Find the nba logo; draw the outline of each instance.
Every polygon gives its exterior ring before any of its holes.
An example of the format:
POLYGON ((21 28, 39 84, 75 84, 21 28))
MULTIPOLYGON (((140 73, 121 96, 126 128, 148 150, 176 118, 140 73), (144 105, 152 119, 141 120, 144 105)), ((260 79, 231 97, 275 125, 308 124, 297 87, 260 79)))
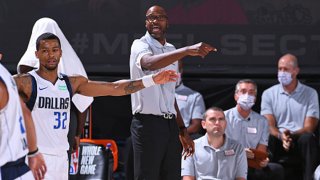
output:
POLYGON ((70 173, 68 174, 72 175, 76 175, 78 173, 79 165, 79 156, 80 146, 75 152, 71 154, 70 167, 70 173))

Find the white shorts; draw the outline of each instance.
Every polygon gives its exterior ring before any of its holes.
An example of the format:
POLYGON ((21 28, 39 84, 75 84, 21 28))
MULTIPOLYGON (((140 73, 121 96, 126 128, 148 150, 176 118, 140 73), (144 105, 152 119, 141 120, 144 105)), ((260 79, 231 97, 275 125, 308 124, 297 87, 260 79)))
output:
MULTIPOLYGON (((33 180, 34 178, 34 177, 31 170, 30 170, 21 176, 15 179, 16 180, 33 180)), ((0 180, 2 180, 1 175, 1 169, 0 172, 0 180)))
POLYGON ((65 153, 58 156, 59 155, 55 155, 42 153, 47 167, 47 171, 44 179, 49 180, 68 180, 69 167, 68 160, 68 156, 66 151, 65 153))
MULTIPOLYGON (((28 166, 24 161, 24 160, 28 158, 23 157, 14 162, 17 163, 17 164, 13 166, 9 166, 5 167, 4 166, 0 167, 0 180, 2 180, 2 173, 7 173, 8 174, 4 175, 6 179, 23 180, 33 180, 34 178, 34 177, 31 170, 30 170, 28 166), (26 172, 20 176, 17 175, 21 173, 24 172, 26 172), (5 168, 5 170, 6 171, 2 172, 2 168, 5 168), (18 174, 16 174, 17 172, 18 174)), ((4 178, 3 180, 5 180, 4 178)))

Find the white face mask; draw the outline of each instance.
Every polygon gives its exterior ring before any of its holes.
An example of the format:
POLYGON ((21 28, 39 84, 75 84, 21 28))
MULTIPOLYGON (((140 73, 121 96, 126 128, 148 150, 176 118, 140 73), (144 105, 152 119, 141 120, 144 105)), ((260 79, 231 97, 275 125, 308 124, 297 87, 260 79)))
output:
POLYGON ((290 72, 278 71, 278 81, 284 86, 285 86, 289 85, 292 81, 292 76, 290 72))
POLYGON ((241 94, 238 99, 237 102, 240 106, 243 109, 247 111, 248 110, 250 110, 255 103, 255 96, 254 96, 247 94, 241 94))

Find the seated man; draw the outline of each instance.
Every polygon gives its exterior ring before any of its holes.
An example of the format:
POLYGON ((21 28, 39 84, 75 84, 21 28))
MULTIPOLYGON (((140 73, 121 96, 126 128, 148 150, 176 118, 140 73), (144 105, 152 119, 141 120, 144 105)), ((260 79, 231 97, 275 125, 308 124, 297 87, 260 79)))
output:
POLYGON ((209 179, 238 180, 245 180, 247 177, 247 162, 244 149, 243 149, 242 145, 228 138, 224 133, 226 128, 227 124, 223 110, 219 108, 215 107, 211 107, 205 112, 204 119, 202 122, 202 126, 207 132, 204 136, 196 140, 195 141, 195 151, 193 155, 188 157, 185 159, 182 158, 182 164, 181 175, 183 178, 183 180, 198 180, 209 179))
POLYGON ((280 83, 264 91, 262 95, 261 110, 261 114, 268 118, 270 135, 269 145, 274 157, 274 161, 278 161, 282 156, 294 155, 288 157, 297 157, 301 158, 302 169, 304 180, 308 180, 312 179, 315 170, 318 164, 319 153, 318 138, 314 134, 319 118, 319 109, 318 94, 314 89, 299 82, 297 78, 299 71, 298 60, 293 54, 286 54, 279 59, 278 66, 278 79, 280 83))
POLYGON ((230 109, 225 112, 226 117, 228 125, 226 131, 226 135, 230 138, 242 144, 245 148, 246 154, 249 161, 254 163, 251 167, 249 162, 248 177, 248 180, 252 179, 253 180, 257 179, 261 180, 268 179, 276 180, 280 180, 284 179, 284 174, 283 167, 279 164, 273 163, 269 163, 269 159, 267 156, 262 159, 255 158, 254 150, 260 151, 263 154, 267 155, 267 148, 269 135, 268 128, 268 122, 264 117, 257 113, 252 110, 252 106, 253 106, 256 100, 257 90, 257 86, 255 82, 249 79, 244 79, 239 81, 236 85, 235 91, 234 98, 237 103, 236 107, 230 109), (257 166, 253 165, 257 163, 257 166))

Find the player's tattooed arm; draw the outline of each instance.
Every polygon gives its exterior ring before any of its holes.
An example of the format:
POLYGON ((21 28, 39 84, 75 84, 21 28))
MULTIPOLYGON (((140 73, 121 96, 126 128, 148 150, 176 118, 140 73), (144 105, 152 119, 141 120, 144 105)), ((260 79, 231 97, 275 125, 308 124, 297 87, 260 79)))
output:
POLYGON ((32 90, 32 84, 31 75, 27 74, 17 74, 13 76, 13 77, 16 83, 20 97, 22 98, 24 102, 27 102, 30 98, 32 90))
POLYGON ((142 83, 138 83, 134 81, 130 81, 128 85, 124 87, 125 94, 130 94, 138 91, 144 88, 143 84, 142 83))
POLYGON ((177 72, 170 70, 165 70, 152 75, 146 76, 141 79, 131 80, 121 80, 113 82, 96 81, 92 81, 82 76, 75 76, 69 78, 71 83, 72 88, 74 92, 87 96, 97 97, 98 96, 121 96, 130 94, 138 91, 144 88, 152 86, 158 84, 164 84, 170 82, 175 82, 178 77, 177 72))

